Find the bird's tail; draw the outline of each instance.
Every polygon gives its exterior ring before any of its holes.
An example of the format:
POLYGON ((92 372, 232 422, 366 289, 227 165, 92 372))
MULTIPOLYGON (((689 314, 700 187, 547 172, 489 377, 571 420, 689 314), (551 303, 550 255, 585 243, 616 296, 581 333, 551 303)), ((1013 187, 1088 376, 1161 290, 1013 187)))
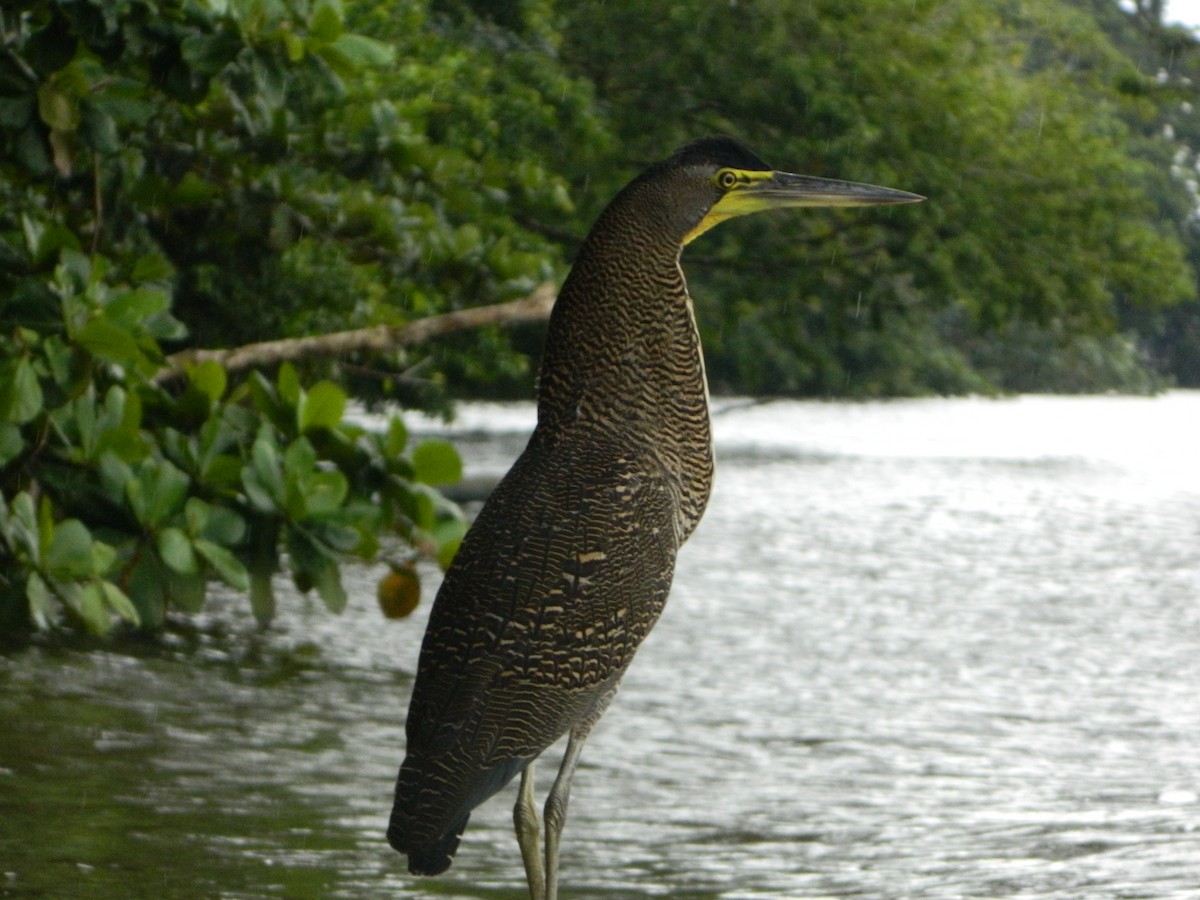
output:
POLYGON ((415 875, 437 875, 448 869, 469 819, 470 807, 455 817, 438 788, 444 784, 426 775, 418 760, 409 755, 401 768, 396 786, 394 803, 387 832, 388 843, 396 850, 408 856, 410 872, 415 875))
POLYGON ((465 814, 441 837, 433 840, 415 841, 410 830, 408 817, 398 806, 393 809, 387 833, 389 844, 398 851, 407 855, 410 873, 414 875, 437 875, 449 869, 470 816, 465 814))
POLYGON ((387 832, 388 843, 395 849, 408 856, 410 873, 417 875, 437 875, 449 868, 473 809, 501 788, 528 763, 527 759, 509 760, 489 768, 475 768, 460 774, 443 761, 436 765, 429 764, 419 755, 409 754, 402 764, 396 786, 395 799, 387 832))

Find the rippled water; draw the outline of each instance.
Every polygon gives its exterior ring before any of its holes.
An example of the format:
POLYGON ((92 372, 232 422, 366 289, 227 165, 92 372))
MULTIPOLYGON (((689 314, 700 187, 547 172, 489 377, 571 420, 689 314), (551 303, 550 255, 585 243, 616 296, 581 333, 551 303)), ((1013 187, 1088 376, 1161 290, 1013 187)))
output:
MULTIPOLYGON (((727 402, 716 418, 719 483, 705 521, 681 555, 672 599, 587 748, 575 785, 563 851, 564 897, 1111 898, 1200 898, 1200 478, 1197 474, 1200 393, 1150 398, 1034 398, 853 404, 727 402)), ((58 642, 0 656, 0 897, 522 897, 522 875, 510 824, 511 790, 477 812, 454 867, 440 879, 411 880, 382 839, 394 773, 403 751, 402 721, 427 605, 409 622, 384 622, 373 605, 375 570, 356 571, 349 611, 335 618, 296 598, 271 632, 256 634, 235 600, 158 644, 95 650, 58 642)), ((533 421, 529 407, 467 407, 455 432, 478 469, 502 471, 533 421)))

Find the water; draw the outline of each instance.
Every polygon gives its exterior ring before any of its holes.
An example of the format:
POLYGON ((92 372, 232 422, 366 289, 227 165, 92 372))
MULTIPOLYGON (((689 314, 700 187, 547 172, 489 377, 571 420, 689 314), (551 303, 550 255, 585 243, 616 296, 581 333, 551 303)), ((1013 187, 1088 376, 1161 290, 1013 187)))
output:
MULTIPOLYGON (((720 474, 710 512, 681 557, 672 599, 587 748, 575 785, 563 851, 564 897, 773 898, 1200 898, 1200 491, 1196 447, 1200 393, 1175 393, 1159 398, 1035 398, 854 404, 727 402, 715 418, 720 474)), ((376 568, 351 572, 352 606, 339 618, 295 597, 271 632, 256 634, 239 600, 228 600, 159 643, 96 649, 60 640, 0 656, 0 897, 242 898, 303 897, 522 898, 522 875, 510 824, 511 790, 477 811, 453 869, 440 879, 411 879, 381 838, 403 745, 402 720, 428 603, 410 621, 384 622, 373 603, 376 568)), ((533 421, 529 407, 468 407, 454 431, 477 470, 502 471, 533 421)), ((540 766, 544 791, 554 763, 540 766)))

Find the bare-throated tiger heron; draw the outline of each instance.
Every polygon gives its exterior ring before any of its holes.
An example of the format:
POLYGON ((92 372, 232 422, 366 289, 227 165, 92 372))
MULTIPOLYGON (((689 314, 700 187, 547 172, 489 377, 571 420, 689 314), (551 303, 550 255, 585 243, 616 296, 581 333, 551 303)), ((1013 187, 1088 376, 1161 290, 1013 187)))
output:
POLYGON ((522 779, 513 817, 533 900, 556 898, 558 848, 572 779, 584 740, 609 703, 639 644, 660 616, 672 581, 676 552, 696 527, 709 497, 714 472, 707 388, 699 336, 679 260, 684 244, 730 217, 781 207, 882 205, 919 201, 918 195, 887 188, 776 172, 731 138, 696 140, 632 180, 602 213, 582 246, 552 312, 538 387, 538 423, 527 447, 483 507, 444 578, 424 638, 406 726, 407 754, 400 769, 387 838, 416 874, 436 874, 448 869, 472 810, 521 773, 522 779), (533 799, 533 761, 564 734, 569 736, 564 758, 545 805, 544 826, 533 799))

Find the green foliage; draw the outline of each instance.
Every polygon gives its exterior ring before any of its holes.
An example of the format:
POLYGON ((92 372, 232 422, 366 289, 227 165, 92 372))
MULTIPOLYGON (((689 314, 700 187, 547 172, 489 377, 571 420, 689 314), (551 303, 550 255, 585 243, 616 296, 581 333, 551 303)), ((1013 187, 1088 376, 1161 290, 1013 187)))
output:
MULTIPOLYGON (((406 432, 398 418, 381 434, 343 421, 348 397, 334 383, 320 382, 305 389, 291 366, 283 366, 274 383, 257 373, 231 391, 222 368, 210 362, 195 367, 182 390, 168 391, 148 378, 121 377, 120 365, 157 372, 155 338, 120 317, 125 290, 99 281, 87 260, 70 250, 56 273, 63 328, 46 335, 23 335, 30 345, 16 358, 25 401, 6 404, 0 514, 0 557, 5 559, 0 605, 8 623, 28 621, 44 629, 64 612, 93 632, 108 631, 114 615, 147 629, 160 627, 169 608, 198 612, 211 580, 250 592, 254 614, 267 623, 276 609, 271 583, 286 550, 296 587, 315 590, 332 612, 347 605, 336 563, 347 554, 369 558, 378 552, 378 531, 387 526, 436 557, 464 532, 463 516, 425 483, 445 481, 461 469, 453 448, 442 441, 416 445, 408 455, 406 432), (91 341, 89 335, 111 333, 113 340, 91 341)), ((161 330, 171 330, 169 319, 150 318, 161 330)))
MULTIPOLYGON (((920 0, 893 11, 868 0, 734 5, 682 0, 652 6, 617 0, 562 5, 564 60, 592 81, 634 166, 697 133, 724 131, 743 136, 769 161, 795 170, 880 183, 926 194, 930 201, 918 207, 749 219, 724 226, 690 248, 687 262, 714 381, 752 392, 901 393, 970 389, 991 380, 969 349, 986 336, 993 347, 1019 321, 1053 339, 1038 343, 1048 353, 1066 352, 1073 334, 1095 335, 1103 347, 1128 309, 1162 309, 1196 296, 1195 279, 1180 242, 1187 188, 1168 174, 1172 143, 1144 126, 1158 109, 1177 101, 1111 43, 1093 18, 1064 3, 977 4, 963 0, 920 0), (932 356, 927 375, 905 361, 905 337, 917 333, 932 356), (939 321, 951 310, 964 345, 946 347, 939 321), (1171 208, 1155 201, 1162 192, 1174 197, 1171 208)), ((594 210, 630 172, 590 180, 587 202, 594 210)))
MULTIPOLYGON (((1196 211, 1200 202, 1196 176, 1200 158, 1200 117, 1197 113, 1197 87, 1200 83, 1200 43, 1189 29, 1178 26, 1165 26, 1146 15, 1128 15, 1102 0, 1073 0, 1073 4, 1095 17, 1106 35, 1143 72, 1155 74, 1152 91, 1142 83, 1137 94, 1142 100, 1142 113, 1134 123, 1136 139, 1129 149, 1152 166, 1151 196, 1162 220, 1177 224, 1193 270, 1200 270, 1200 230, 1196 211)), ((1140 352, 1148 355, 1156 370, 1166 373, 1181 386, 1200 387, 1200 299, 1193 292, 1185 302, 1173 307, 1148 309, 1135 303, 1119 302, 1117 311, 1122 327, 1137 334, 1140 352)))
MULTIPOLYGON (((340 6, 326 2, 296 10, 268 4, 154 7, 136 1, 118 6, 86 2, 34 3, 5 16, 6 54, 0 64, 0 138, 6 150, 0 174, 0 452, 0 617, 5 627, 49 627, 62 617, 102 634, 116 618, 153 631, 170 609, 197 611, 214 579, 250 594, 255 613, 265 623, 274 612, 272 578, 286 555, 294 581, 336 611, 346 605, 337 562, 347 554, 373 556, 381 529, 390 528, 430 555, 441 556, 464 529, 458 511, 422 482, 407 457, 401 424, 378 436, 344 421, 347 394, 329 380, 305 388, 289 366, 272 382, 259 375, 234 387, 218 364, 201 363, 178 388, 157 383, 165 342, 179 342, 188 332, 178 315, 195 272, 232 266, 236 260, 190 243, 181 255, 176 240, 203 218, 243 215, 261 199, 265 182, 278 198, 287 176, 264 160, 272 140, 285 150, 291 126, 288 83, 331 100, 344 93, 341 79, 394 61, 394 50, 378 40, 345 31, 340 6)), ((263 246, 239 247, 235 231, 213 234, 214 246, 277 257, 263 246)))
POLYGON ((451 480, 461 469, 453 448, 440 441, 410 447, 398 418, 381 434, 344 421, 347 395, 329 380, 304 388, 294 368, 284 365, 273 382, 258 373, 231 389, 225 372, 212 361, 195 366, 182 387, 171 391, 153 381, 162 359, 156 337, 179 331, 158 294, 107 280, 103 261, 66 249, 50 283, 60 319, 38 331, 16 325, 2 346, 9 374, 0 427, 0 553, 0 609, 9 627, 27 622, 44 629, 65 615, 97 634, 107 631, 116 617, 147 629, 159 628, 169 608, 192 612, 201 609, 211 580, 249 593, 256 617, 268 622, 276 609, 271 582, 285 553, 298 588, 316 591, 329 609, 339 611, 346 603, 337 563, 347 555, 374 557, 382 528, 395 528, 405 540, 440 559, 466 529, 460 513, 428 485, 451 480))
MULTIPOLYGON (((52 261, 60 244, 105 254, 129 275, 138 258, 149 256, 143 274, 169 283, 173 311, 199 346, 231 346, 255 340, 405 320, 451 309, 520 297, 554 274, 557 251, 553 243, 520 224, 571 209, 565 182, 549 168, 540 150, 562 140, 588 144, 595 129, 586 88, 572 80, 547 56, 540 32, 507 35, 502 47, 482 24, 429 13, 423 0, 378 4, 303 0, 154 4, 140 0, 29 0, 5 17, 8 55, 0 55, 0 256, 22 226, 40 231, 35 261, 52 261)), ((361 360, 413 398, 428 398, 430 386, 403 377, 418 359, 401 353, 390 360, 361 360)), ((494 377, 529 377, 524 358, 509 351, 492 355, 494 377)), ((438 361, 456 370, 470 368, 470 338, 438 361)), ((441 368, 428 372, 436 387, 441 368)))

